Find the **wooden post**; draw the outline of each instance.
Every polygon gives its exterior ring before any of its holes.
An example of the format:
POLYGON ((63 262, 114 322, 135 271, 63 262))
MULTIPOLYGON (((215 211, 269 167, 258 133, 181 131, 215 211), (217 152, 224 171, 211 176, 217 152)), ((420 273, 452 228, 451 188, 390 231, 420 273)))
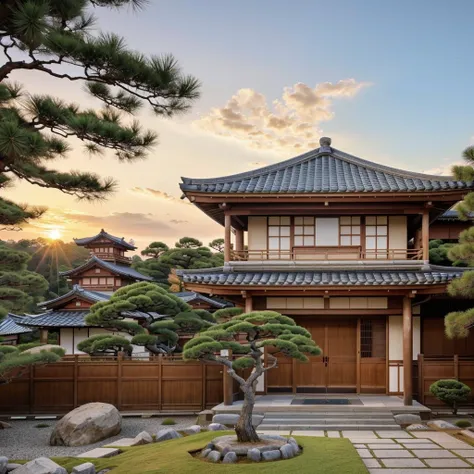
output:
POLYGON ((424 355, 422 354, 418 354, 418 399, 420 403, 424 404, 424 366, 423 368, 424 360, 424 355))
MULTIPOLYGON (((235 237, 236 235, 235 246, 235 250, 238 252, 242 252, 244 249, 244 232, 242 228, 238 228, 234 231, 236 232, 235 237)), ((240 253, 239 256, 241 256, 240 253)))
POLYGON ((40 329, 40 343, 48 344, 48 330, 46 329, 40 329))
POLYGON ((117 356, 117 409, 119 410, 121 409, 122 401, 122 363, 124 355, 124 353, 123 352, 119 352, 117 356))
POLYGON ((74 355, 74 370, 73 374, 74 378, 73 383, 73 408, 76 408, 78 405, 78 368, 79 368, 78 364, 78 360, 79 356, 77 355, 78 354, 74 355))
POLYGON ((430 210, 426 209, 423 211, 422 220, 422 242, 423 260, 428 261, 429 259, 429 211, 430 210))
POLYGON ((357 324, 356 347, 356 392, 358 395, 361 391, 361 320, 360 316, 357 320, 357 324))
POLYGON ((403 363, 404 375, 403 373, 404 381, 404 406, 411 406, 413 402, 412 371, 413 359, 413 339, 412 314, 411 299, 407 296, 403 298, 403 363))
POLYGON ((163 383, 162 384, 163 374, 163 358, 162 354, 159 354, 158 357, 158 398, 159 410, 162 410, 163 402, 163 387, 162 389, 163 383))
POLYGON ((454 378, 455 380, 459 380, 459 357, 456 353, 454 356, 453 364, 454 362, 454 378))
MULTIPOLYGON (((233 405, 233 378, 228 374, 227 367, 223 365, 223 387, 224 401, 224 405, 233 405)), ((232 352, 233 351, 229 350, 228 360, 232 360, 232 352)))
POLYGON ((225 225, 224 246, 224 261, 228 263, 231 259, 231 216, 226 214, 225 217, 225 225))
POLYGON ((253 311, 253 302, 252 295, 247 293, 246 295, 245 302, 245 313, 248 313, 253 311))
POLYGON ((201 362, 201 369, 202 389, 202 393, 201 410, 205 410, 207 402, 206 398, 207 386, 207 377, 206 364, 203 362, 201 362))

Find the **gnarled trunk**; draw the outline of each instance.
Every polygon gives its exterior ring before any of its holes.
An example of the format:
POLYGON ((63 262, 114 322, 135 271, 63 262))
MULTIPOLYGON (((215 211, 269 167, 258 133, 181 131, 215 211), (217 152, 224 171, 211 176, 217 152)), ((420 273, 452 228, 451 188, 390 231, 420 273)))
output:
POLYGON ((252 417, 255 400, 255 395, 252 386, 242 385, 241 389, 244 393, 244 401, 239 419, 235 427, 238 442, 258 442, 260 440, 252 423, 252 417))

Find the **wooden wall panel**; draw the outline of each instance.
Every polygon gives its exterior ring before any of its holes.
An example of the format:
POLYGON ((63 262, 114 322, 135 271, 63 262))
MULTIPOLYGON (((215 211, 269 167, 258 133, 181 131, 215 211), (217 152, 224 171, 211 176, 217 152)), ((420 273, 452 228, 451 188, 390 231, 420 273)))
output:
POLYGON ((361 358, 360 383, 360 389, 361 393, 386 393, 386 371, 387 367, 385 358, 361 358))
POLYGON ((77 397, 77 401, 78 405, 93 402, 98 402, 109 403, 117 406, 117 380, 109 381, 104 380, 96 381, 90 380, 84 381, 78 380, 77 397))

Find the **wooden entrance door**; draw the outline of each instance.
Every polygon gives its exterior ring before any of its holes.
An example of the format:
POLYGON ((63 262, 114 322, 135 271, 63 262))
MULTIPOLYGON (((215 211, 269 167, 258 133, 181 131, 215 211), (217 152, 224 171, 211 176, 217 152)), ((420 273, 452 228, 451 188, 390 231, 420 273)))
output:
POLYGON ((333 318, 329 319, 321 318, 302 319, 298 318, 297 323, 305 327, 311 334, 312 338, 321 348, 323 352, 321 356, 309 358, 309 363, 294 361, 294 370, 293 385, 297 392, 320 392, 324 393, 351 392, 356 392, 357 384, 357 320, 353 318, 333 318))

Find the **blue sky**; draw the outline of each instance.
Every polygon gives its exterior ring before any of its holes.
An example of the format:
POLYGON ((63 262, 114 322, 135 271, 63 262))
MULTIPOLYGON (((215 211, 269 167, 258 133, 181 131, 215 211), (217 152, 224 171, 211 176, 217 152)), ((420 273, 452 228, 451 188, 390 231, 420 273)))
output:
MULTIPOLYGON (((202 81, 202 97, 186 117, 170 120, 160 119, 145 111, 139 116, 143 124, 160 132, 160 144, 144 163, 119 165, 109 156, 92 162, 79 147, 60 165, 60 169, 81 168, 112 175, 120 181, 120 191, 104 204, 80 203, 55 191, 32 188, 24 184, 8 191, 8 198, 23 200, 26 192, 36 203, 51 206, 51 211, 40 224, 24 230, 22 237, 30 237, 59 226, 66 240, 97 231, 99 226, 134 238, 141 247, 151 240, 164 240, 171 243, 178 237, 192 234, 207 240, 221 235, 222 230, 191 206, 179 203, 179 176, 209 176, 236 173, 297 155, 300 151, 278 146, 276 141, 256 149, 243 133, 229 129, 210 130, 221 118, 227 103, 242 88, 267 102, 266 114, 275 114, 274 99, 284 103, 284 89, 294 92, 295 84, 301 83, 314 92, 325 83, 339 84, 347 93, 343 96, 324 96, 323 112, 329 117, 321 120, 320 111, 309 115, 308 109, 285 109, 282 115, 291 114, 292 127, 315 116, 313 134, 331 136, 335 147, 366 159, 416 171, 448 170, 474 136, 474 95, 472 91, 472 64, 474 2, 467 0, 382 0, 284 1, 152 0, 143 12, 98 10, 99 28, 124 36, 129 46, 146 54, 174 53, 184 70, 202 81)), ((23 72, 13 78, 27 84, 32 91, 50 92, 89 105, 89 100, 77 85, 23 72)), ((247 123, 255 123, 251 117, 244 117, 247 123)))

